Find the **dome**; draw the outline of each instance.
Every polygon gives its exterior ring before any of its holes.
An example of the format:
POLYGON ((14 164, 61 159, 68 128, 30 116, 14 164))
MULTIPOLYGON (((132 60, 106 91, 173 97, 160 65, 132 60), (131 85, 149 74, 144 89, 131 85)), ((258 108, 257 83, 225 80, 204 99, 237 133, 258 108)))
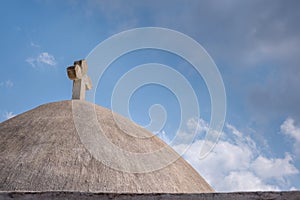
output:
MULTIPOLYGON (((170 147, 156 136, 150 132, 131 121, 105 108, 85 101, 75 100, 70 100, 45 104, 34 109, 19 115, 0 124, 0 191, 69 191, 115 193, 199 193, 214 192, 210 186, 193 168, 170 147), (178 159, 162 168, 159 169, 141 173, 119 170, 106 164, 95 158, 83 143, 77 132, 76 126, 73 119, 72 106, 75 102, 77 105, 95 109, 97 120, 106 136, 112 143, 120 148, 130 152, 141 153, 151 152, 166 146, 166 152, 157 158, 157 162, 162 162, 169 156, 178 156, 178 159), (137 136, 152 136, 147 138, 139 137, 132 137, 132 135, 127 134, 115 124, 115 117, 126 125, 126 130, 137 136)), ((122 164, 126 165, 126 159, 122 159, 122 155, 113 155, 119 159, 122 164)))

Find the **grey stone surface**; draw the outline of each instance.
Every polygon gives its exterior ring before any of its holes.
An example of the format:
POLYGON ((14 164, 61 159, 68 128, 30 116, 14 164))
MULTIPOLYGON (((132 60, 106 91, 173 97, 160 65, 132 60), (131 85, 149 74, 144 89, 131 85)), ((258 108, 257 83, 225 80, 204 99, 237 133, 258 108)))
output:
POLYGON ((247 192, 225 193, 214 193, 192 194, 160 194, 156 193, 140 194, 127 194, 105 193, 95 193, 73 192, 69 192, 63 191, 61 192, 0 192, 0 200, 9 200, 13 199, 18 200, 27 199, 38 200, 42 199, 49 200, 47 199, 60 200, 71 199, 94 200, 98 199, 109 200, 123 200, 127 199, 140 200, 177 200, 181 199, 196 200, 300 200, 300 191, 282 192, 247 192))
POLYGON ((85 94, 86 90, 90 90, 92 88, 92 84, 91 79, 87 76, 88 66, 86 61, 84 60, 74 61, 74 66, 71 66, 67 68, 67 72, 68 76, 71 80, 73 80, 72 99, 84 100, 85 98, 85 94))

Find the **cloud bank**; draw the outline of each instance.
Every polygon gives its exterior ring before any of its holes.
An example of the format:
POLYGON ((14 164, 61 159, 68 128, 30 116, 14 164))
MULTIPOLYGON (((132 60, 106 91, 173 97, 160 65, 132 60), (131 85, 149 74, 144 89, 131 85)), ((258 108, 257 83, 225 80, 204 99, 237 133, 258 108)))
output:
MULTIPOLYGON (((293 155, 287 151, 283 157, 266 156, 261 152, 252 138, 238 130, 232 124, 226 124, 225 130, 222 134, 221 138, 211 153, 205 158, 201 160, 199 159, 199 155, 204 139, 202 138, 197 138, 190 146, 183 156, 213 187, 217 192, 240 191, 245 191, 288 190, 294 187, 290 183, 289 178, 300 173, 294 164, 293 155)), ((198 124, 195 119, 188 122, 190 128, 200 128, 202 137, 204 133, 209 127, 208 123, 201 119, 200 119, 198 124)), ((291 124, 291 120, 289 118, 280 126, 289 133, 298 137, 298 130, 291 124)), ((184 138, 189 133, 185 131, 185 134, 179 133, 183 138, 183 143, 172 146, 176 151, 181 152, 188 144, 184 143, 184 138)), ((164 132, 162 139, 169 143, 171 139, 166 139, 166 134, 164 132)))

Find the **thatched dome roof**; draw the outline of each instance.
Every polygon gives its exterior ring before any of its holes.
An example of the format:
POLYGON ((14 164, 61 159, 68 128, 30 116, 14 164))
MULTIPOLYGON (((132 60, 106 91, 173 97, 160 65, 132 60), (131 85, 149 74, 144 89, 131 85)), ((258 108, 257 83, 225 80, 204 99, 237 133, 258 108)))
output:
MULTIPOLYGON (((82 143, 77 133, 72 114, 72 103, 74 100, 46 104, 17 116, 0 124, 0 191, 9 191, 13 190, 24 191, 79 191, 125 193, 191 193, 212 192, 213 190, 206 182, 184 159, 180 158, 171 164, 161 169, 145 173, 138 173, 126 172, 111 168, 100 161, 94 158, 82 143)), ((138 135, 152 135, 152 137, 141 140, 124 133, 114 122, 111 110, 95 105, 96 113, 99 122, 105 131, 106 137, 110 139, 114 144, 128 151, 137 152, 135 153, 153 151, 166 145, 165 143, 148 131, 128 120, 118 115, 117 117, 126 123, 127 130, 134 132, 138 135)), ((94 107, 94 104, 82 101, 76 101, 78 105, 83 105, 89 107, 94 107)), ((175 155, 176 154, 172 149, 168 147, 169 154, 175 155)), ((162 155, 161 160, 162 161, 169 155, 162 155)))

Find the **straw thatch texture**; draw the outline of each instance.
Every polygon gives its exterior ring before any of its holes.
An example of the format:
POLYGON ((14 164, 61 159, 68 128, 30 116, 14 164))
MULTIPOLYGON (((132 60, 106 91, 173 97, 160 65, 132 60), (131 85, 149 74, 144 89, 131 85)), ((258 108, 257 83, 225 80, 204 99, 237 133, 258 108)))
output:
MULTIPOLYGON (((210 192, 214 191, 199 174, 184 160, 180 158, 175 162, 162 169, 147 173, 132 173, 119 171, 106 166, 92 156, 82 144, 75 127, 72 115, 72 101, 63 101, 43 105, 4 122, 0 124, 0 191, 60 191, 101 192, 124 193, 189 193, 210 192)), ((158 149, 167 144, 155 136, 145 139, 138 139, 122 132, 114 122, 111 111, 105 108, 95 105, 98 120, 105 131, 106 136, 113 143, 123 149, 133 152, 150 152, 158 149)), ((126 123, 127 130, 134 132, 135 135, 151 135, 153 134, 132 122, 120 116, 116 116, 122 121, 126 123)), ((75 101, 79 104, 90 107, 94 107, 94 104, 82 101, 75 101)), ((169 147, 170 154, 174 155, 174 151, 169 147)), ((165 159, 163 154, 161 160, 165 159)))

